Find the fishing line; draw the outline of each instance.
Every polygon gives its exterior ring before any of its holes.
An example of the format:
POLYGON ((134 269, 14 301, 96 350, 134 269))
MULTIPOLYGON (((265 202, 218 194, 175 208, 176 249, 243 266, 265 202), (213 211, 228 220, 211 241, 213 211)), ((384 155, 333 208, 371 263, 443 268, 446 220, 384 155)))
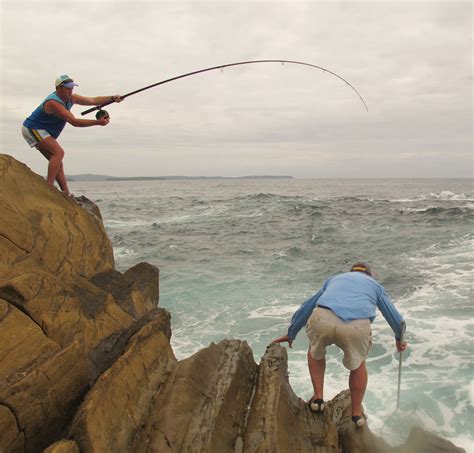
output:
MULTIPOLYGON (((330 70, 320 66, 304 62, 289 60, 270 59, 268 60, 255 60, 239 62, 221 65, 198 70, 173 77, 133 91, 120 97, 123 99, 160 85, 174 81, 183 78, 195 75, 201 73, 233 66, 262 63, 276 63, 301 65, 321 70, 336 77, 342 81, 354 91, 357 95, 367 111, 369 110, 366 103, 356 88, 341 76, 330 70)), ((81 112, 81 115, 85 115, 94 111, 99 110, 95 117, 100 117, 108 114, 102 108, 116 101, 110 100, 110 101, 81 112)))

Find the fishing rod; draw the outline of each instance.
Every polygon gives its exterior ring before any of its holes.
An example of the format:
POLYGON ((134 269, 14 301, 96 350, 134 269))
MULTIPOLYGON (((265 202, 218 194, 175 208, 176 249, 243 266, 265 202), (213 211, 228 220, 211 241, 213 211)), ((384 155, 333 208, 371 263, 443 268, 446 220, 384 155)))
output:
MULTIPOLYGON (((306 66, 321 70, 330 74, 338 78, 349 86, 358 96, 367 111, 369 110, 366 103, 355 87, 342 77, 334 72, 320 66, 304 62, 290 60, 270 59, 268 60, 253 60, 233 63, 216 66, 198 70, 170 78, 133 91, 122 96, 121 97, 122 100, 128 97, 160 85, 201 73, 223 68, 241 65, 261 63, 279 63, 284 64, 286 63, 306 66)), ((110 101, 81 112, 81 115, 85 115, 94 111, 98 110, 96 117, 99 118, 104 116, 108 116, 108 113, 102 109, 102 108, 115 102, 114 100, 110 100, 110 101)))

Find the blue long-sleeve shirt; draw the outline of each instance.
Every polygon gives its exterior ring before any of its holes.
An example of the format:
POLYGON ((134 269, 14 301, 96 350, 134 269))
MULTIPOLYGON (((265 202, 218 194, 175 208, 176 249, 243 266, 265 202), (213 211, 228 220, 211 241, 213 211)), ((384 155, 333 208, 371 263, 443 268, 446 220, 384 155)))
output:
POLYGON ((346 322, 358 319, 369 319, 372 324, 376 314, 376 307, 378 307, 392 329, 397 340, 401 339, 402 331, 402 324, 403 319, 386 294, 383 286, 370 276, 360 272, 348 272, 328 278, 319 291, 304 302, 293 315, 288 332, 288 336, 293 339, 306 324, 317 304, 329 308, 341 319, 346 322))

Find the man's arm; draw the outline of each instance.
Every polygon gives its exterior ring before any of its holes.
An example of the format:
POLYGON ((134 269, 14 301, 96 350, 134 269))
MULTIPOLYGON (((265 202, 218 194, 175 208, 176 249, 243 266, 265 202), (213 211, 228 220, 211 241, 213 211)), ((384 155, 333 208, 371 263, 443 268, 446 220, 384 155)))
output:
POLYGON ((122 100, 121 95, 106 96, 88 97, 77 94, 72 94, 70 99, 74 102, 72 103, 87 106, 94 106, 103 104, 109 102, 121 102, 122 100))
POLYGON ((306 324, 314 309, 316 305, 318 300, 324 291, 322 287, 318 292, 306 300, 298 309, 294 314, 291 320, 290 326, 288 330, 288 337, 294 339, 295 339, 298 333, 306 324))
POLYGON ((290 326, 287 334, 272 341, 276 343, 288 342, 291 349, 293 341, 296 337, 301 328, 305 326, 315 307, 319 299, 324 292, 331 278, 328 278, 324 283, 321 289, 315 294, 306 300, 297 310, 292 317, 290 326))
POLYGON ((44 108, 47 113, 52 114, 58 117, 63 119, 73 126, 76 127, 87 127, 99 125, 104 126, 109 123, 109 118, 102 118, 98 120, 86 119, 81 119, 77 118, 68 110, 61 104, 53 100, 50 100, 44 104, 44 108))
POLYGON ((405 332, 406 326, 404 321, 402 325, 403 318, 397 310, 385 292, 382 287, 378 300, 377 304, 382 314, 392 329, 395 335, 396 340, 397 350, 400 352, 406 349, 407 343, 403 341, 402 343, 400 340, 403 336, 405 332))
POLYGON ((323 292, 323 288, 315 294, 306 300, 297 310, 292 317, 290 326, 287 334, 272 341, 276 343, 288 342, 291 349, 292 344, 298 333, 301 329, 307 322, 319 298, 323 292))

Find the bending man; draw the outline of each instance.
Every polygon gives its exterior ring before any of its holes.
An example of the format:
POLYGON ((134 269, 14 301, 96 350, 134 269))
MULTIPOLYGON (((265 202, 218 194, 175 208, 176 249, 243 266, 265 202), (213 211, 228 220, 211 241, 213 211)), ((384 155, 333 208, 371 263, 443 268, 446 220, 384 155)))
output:
POLYGON ((349 383, 352 407, 352 419, 358 428, 366 423, 362 415, 362 403, 368 379, 365 361, 372 343, 371 334, 371 324, 375 318, 377 306, 394 332, 397 350, 402 353, 407 347, 407 343, 400 341, 405 325, 403 319, 386 294, 382 285, 372 278, 371 270, 368 264, 360 262, 353 265, 350 272, 344 273, 328 278, 319 291, 303 303, 293 315, 287 334, 273 341, 277 343, 288 342, 290 347, 301 328, 306 325, 306 330, 310 343, 308 354, 308 364, 314 391, 313 397, 309 401, 310 408, 317 413, 324 410, 323 390, 326 363, 325 359, 326 347, 334 343, 344 351, 343 365, 350 370, 349 383))
POLYGON ((76 118, 70 111, 74 104, 85 105, 99 105, 112 100, 119 103, 122 99, 119 95, 109 96, 86 97, 73 93, 74 86, 78 86, 68 75, 60 75, 55 82, 55 91, 45 98, 42 102, 23 123, 22 130, 22 135, 31 147, 35 147, 49 160, 47 179, 47 184, 54 187, 54 181, 57 181, 61 189, 66 195, 70 195, 64 171, 63 163, 64 151, 57 140, 67 122, 76 127, 103 126, 109 124, 109 117, 104 117, 96 120, 76 118))

